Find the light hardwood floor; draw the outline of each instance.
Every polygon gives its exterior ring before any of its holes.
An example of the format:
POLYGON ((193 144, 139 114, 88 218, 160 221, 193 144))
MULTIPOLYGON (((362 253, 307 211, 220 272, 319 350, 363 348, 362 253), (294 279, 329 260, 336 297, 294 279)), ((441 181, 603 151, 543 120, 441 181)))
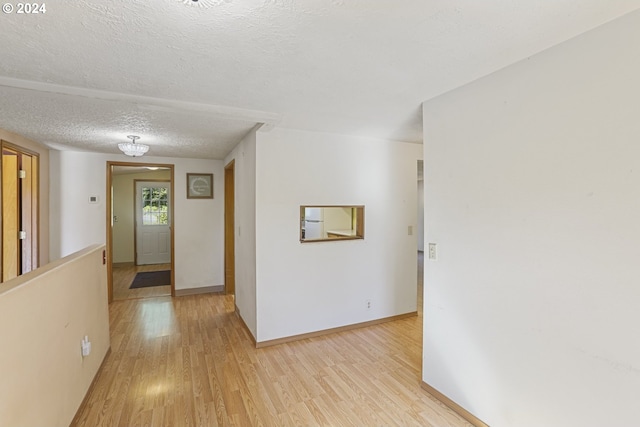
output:
POLYGON ((171 285, 150 287, 145 288, 129 289, 130 286, 137 272, 143 272, 167 270, 171 270, 171 264, 161 264, 137 266, 132 263, 114 264, 112 269, 113 275, 113 300, 120 300, 164 296, 171 295, 171 285))
POLYGON ((422 324, 421 316, 260 349, 255 348, 246 330, 234 312, 234 296, 206 294, 176 298, 164 297, 116 301, 110 305, 111 331, 111 350, 73 426, 403 426, 466 427, 471 426, 420 388, 422 324))

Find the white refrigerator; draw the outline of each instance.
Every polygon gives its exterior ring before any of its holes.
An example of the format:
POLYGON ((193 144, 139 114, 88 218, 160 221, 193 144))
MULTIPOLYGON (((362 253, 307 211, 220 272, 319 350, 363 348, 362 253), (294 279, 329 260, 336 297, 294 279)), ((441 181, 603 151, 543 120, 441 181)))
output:
POLYGON ((323 208, 313 208, 305 207, 305 222, 304 226, 305 232, 305 239, 319 239, 325 237, 324 227, 323 208))

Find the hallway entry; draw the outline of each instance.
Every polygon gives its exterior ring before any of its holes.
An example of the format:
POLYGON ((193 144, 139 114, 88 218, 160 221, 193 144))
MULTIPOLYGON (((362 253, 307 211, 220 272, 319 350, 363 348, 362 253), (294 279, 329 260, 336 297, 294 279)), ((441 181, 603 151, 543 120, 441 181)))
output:
POLYGON ((175 283, 174 250, 174 202, 172 196, 174 192, 174 166, 165 164, 128 163, 122 162, 107 162, 107 236, 109 301, 127 299, 174 295, 175 283), (170 270, 171 284, 130 288, 137 273, 170 270))

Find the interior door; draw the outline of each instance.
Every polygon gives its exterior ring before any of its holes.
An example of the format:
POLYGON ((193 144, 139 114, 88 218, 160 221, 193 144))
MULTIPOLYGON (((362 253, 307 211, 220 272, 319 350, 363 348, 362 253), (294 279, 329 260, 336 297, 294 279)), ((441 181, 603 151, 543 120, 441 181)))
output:
POLYGON ((235 294, 235 177, 235 160, 233 160, 225 166, 225 191, 224 198, 225 212, 224 216, 225 226, 225 234, 224 238, 225 250, 224 268, 225 272, 225 294, 235 294))
POLYGON ((170 228, 171 218, 170 204, 171 190, 170 181, 141 181, 135 180, 136 190, 135 214, 136 222, 136 265, 171 263, 171 232, 170 228))

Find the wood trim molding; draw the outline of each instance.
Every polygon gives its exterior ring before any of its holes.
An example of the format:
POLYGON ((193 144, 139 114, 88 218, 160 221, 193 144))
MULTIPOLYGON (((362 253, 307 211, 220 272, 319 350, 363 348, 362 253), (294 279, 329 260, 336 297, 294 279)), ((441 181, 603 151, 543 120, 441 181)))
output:
POLYGON ((176 297, 192 295, 204 294, 209 293, 220 293, 224 292, 224 285, 218 285, 216 286, 212 286, 195 288, 179 289, 175 289, 175 295, 176 297))
POLYGON ((405 318, 417 316, 417 311, 398 315, 365 322, 317 331, 303 334, 280 338, 266 341, 256 342, 256 348, 261 348, 300 340, 304 339, 317 337, 339 332, 346 331, 388 322, 393 321, 400 320, 405 318))
POLYGON ((489 427, 489 425, 485 423, 472 414, 442 393, 430 385, 423 381, 421 383, 421 388, 424 390, 435 399, 450 409, 458 415, 463 418, 470 423, 475 427, 489 427))
POLYGON ((13 150, 20 151, 29 155, 34 156, 39 158, 40 157, 40 153, 13 143, 9 141, 5 140, 0 140, 0 144, 4 147, 5 147, 9 148, 13 150))

